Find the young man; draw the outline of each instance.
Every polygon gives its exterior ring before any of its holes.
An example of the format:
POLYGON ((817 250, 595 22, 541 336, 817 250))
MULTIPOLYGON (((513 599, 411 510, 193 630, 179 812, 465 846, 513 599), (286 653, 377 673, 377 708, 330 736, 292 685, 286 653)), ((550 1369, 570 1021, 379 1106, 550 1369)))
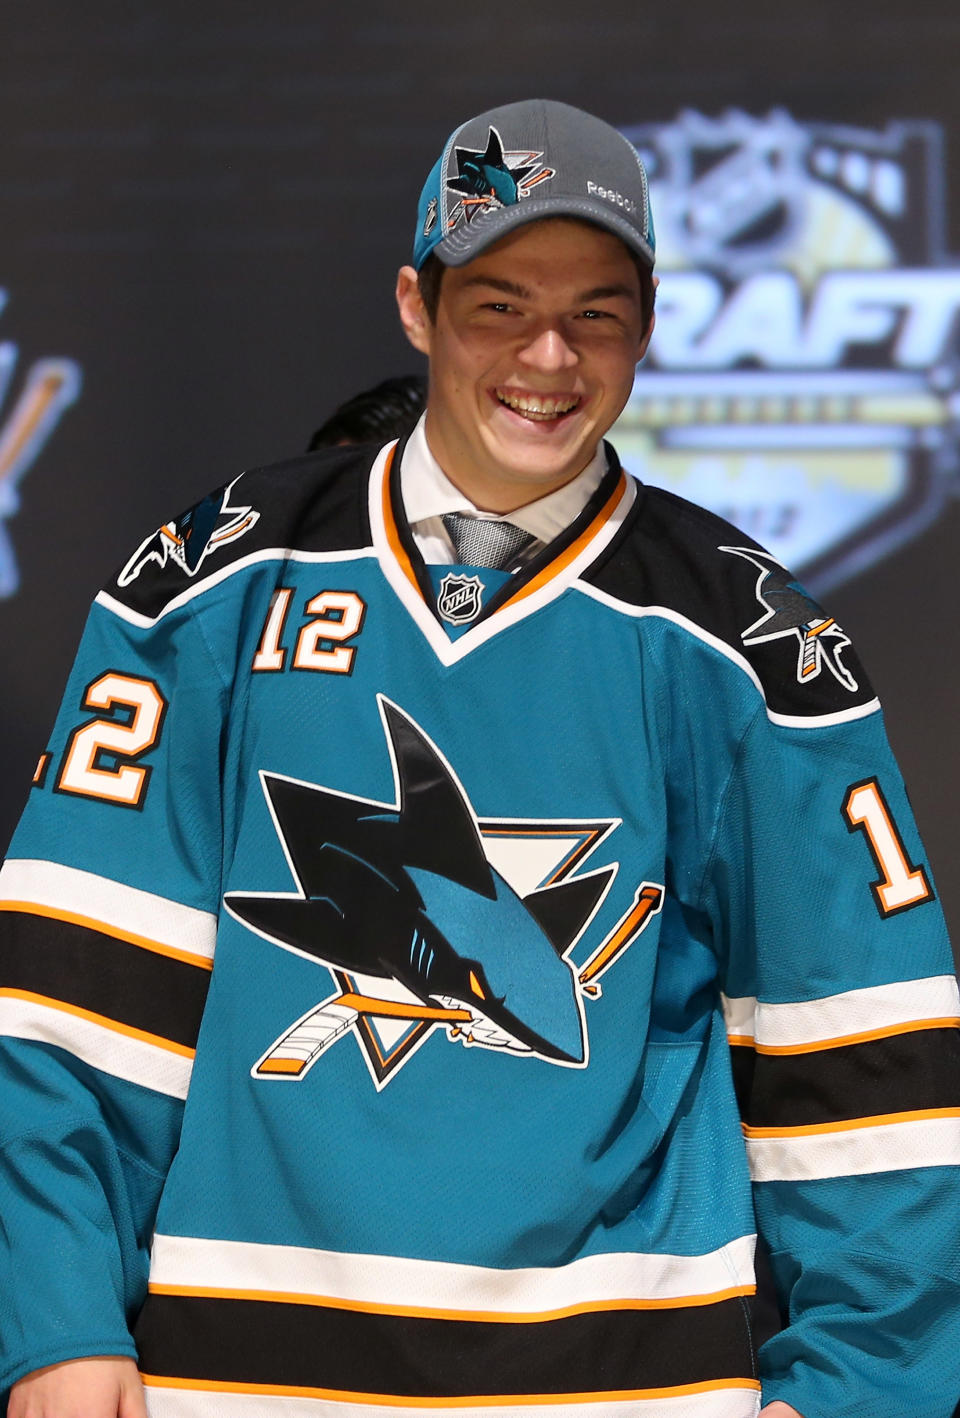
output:
POLYGON ((624 476, 604 436, 623 406, 652 328, 653 232, 644 173, 630 145, 600 121, 560 104, 524 102, 486 113, 457 129, 423 190, 414 260, 397 281, 401 320, 431 364, 427 416, 405 444, 369 458, 349 449, 246 474, 141 545, 95 605, 60 718, 3 875, 6 932, 0 998, 4 1069, 2 1345, 12 1418, 138 1418, 145 1403, 153 1418, 537 1414, 735 1418, 949 1418, 957 1398, 960 1087, 957 991, 942 920, 873 695, 844 633, 768 555, 729 524, 624 476), (787 1324, 755 1360, 749 1319, 756 1223, 765 1235, 787 1324))

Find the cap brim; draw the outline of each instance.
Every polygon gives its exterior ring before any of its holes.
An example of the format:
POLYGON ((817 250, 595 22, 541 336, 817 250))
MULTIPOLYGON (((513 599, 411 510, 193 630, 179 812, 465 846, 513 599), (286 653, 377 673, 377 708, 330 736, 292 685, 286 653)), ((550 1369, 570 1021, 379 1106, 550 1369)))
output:
POLYGON ((586 221, 614 234, 642 261, 652 269, 655 261, 654 252, 631 223, 608 205, 588 198, 571 197, 527 198, 513 205, 480 213, 436 244, 432 251, 445 266, 458 267, 470 262, 511 231, 535 221, 553 217, 567 217, 586 221))

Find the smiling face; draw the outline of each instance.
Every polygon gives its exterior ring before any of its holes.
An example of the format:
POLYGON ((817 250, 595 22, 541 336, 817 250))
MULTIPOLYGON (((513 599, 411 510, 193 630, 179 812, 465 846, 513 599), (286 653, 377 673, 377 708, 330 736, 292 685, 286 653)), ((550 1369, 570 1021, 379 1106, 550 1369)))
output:
POLYGON ((563 486, 585 468, 630 395, 636 364, 645 351, 653 325, 644 326, 639 275, 626 246, 613 234, 581 222, 556 218, 522 225, 465 266, 444 269, 435 321, 431 321, 421 299, 413 267, 401 269, 396 296, 407 337, 430 361, 426 432, 431 450, 450 480, 482 510, 507 513, 563 486))

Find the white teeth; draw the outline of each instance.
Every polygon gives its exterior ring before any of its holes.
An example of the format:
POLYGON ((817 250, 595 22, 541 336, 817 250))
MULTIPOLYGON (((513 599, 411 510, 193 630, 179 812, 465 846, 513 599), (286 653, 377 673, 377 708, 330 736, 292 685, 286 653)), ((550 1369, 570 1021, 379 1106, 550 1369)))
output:
POLYGON ((569 412, 577 406, 579 398, 558 398, 528 394, 515 394, 497 391, 497 397, 501 403, 528 418, 541 421, 555 418, 569 412))

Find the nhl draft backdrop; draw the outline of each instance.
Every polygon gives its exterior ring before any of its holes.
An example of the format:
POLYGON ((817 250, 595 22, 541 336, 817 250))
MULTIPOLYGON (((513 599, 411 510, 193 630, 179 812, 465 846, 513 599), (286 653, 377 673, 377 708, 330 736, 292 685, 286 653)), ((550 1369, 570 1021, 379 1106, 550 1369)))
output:
MULTIPOLYGON (((795 14, 749 0, 732 15, 697 1, 643 15, 634 4, 608 4, 601 29, 570 3, 493 4, 458 16, 432 2, 405 16, 382 4, 353 17, 283 0, 260 14, 241 6, 105 3, 95 11, 39 6, 0 45, 0 186, 5 204, 0 259, 0 632, 5 670, 0 767, 0 839, 5 843, 26 797, 91 595, 158 525, 245 467, 297 453, 334 404, 385 376, 418 368, 392 314, 392 277, 408 253, 418 188, 452 126, 472 111, 536 93, 591 108, 630 134, 650 168, 662 274, 656 336, 616 435, 631 471, 721 511, 791 567, 856 642, 880 692, 955 937, 960 933, 957 573, 960 424, 960 95, 954 73, 960 22, 949 3, 926 5, 921 28, 906 3, 836 6, 813 0, 795 14)), ((820 661, 797 625, 798 674, 820 661)))

